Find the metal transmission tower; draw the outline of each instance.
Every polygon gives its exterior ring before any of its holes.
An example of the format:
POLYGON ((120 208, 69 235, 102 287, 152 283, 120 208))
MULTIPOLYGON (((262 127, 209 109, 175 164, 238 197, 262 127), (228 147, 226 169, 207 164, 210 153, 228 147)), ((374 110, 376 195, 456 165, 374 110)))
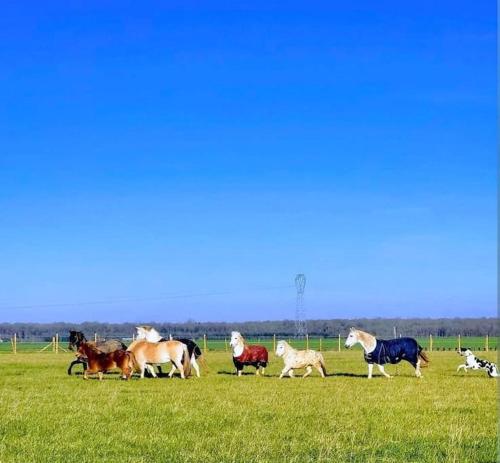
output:
POLYGON ((297 274, 295 278, 295 285, 297 290, 296 303, 296 319, 295 323, 296 329, 296 337, 304 337, 307 333, 306 318, 304 302, 304 293, 306 282, 306 278, 304 274, 297 274))

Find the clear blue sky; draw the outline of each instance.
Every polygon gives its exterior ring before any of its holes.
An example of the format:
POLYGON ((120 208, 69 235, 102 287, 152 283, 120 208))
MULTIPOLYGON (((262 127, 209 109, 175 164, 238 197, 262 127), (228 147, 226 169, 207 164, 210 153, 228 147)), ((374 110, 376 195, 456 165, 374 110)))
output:
POLYGON ((353 2, 189 2, 9 2, 3 5, 0 20, 0 321, 150 321, 281 319, 294 317, 294 274, 301 272, 308 277, 305 296, 309 318, 393 316, 495 316, 496 308, 496 2, 445 1, 391 2, 360 0, 353 2))

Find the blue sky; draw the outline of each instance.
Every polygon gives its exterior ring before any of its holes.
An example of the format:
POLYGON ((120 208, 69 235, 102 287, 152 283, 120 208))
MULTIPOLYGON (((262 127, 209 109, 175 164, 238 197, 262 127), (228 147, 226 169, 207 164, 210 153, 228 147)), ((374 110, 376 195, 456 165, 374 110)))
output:
POLYGON ((294 274, 307 274, 305 298, 309 318, 393 316, 495 316, 496 310, 496 9, 493 2, 359 2, 217 2, 48 2, 9 3, 0 17, 0 193, 0 321, 120 321, 247 320, 294 318, 294 274))

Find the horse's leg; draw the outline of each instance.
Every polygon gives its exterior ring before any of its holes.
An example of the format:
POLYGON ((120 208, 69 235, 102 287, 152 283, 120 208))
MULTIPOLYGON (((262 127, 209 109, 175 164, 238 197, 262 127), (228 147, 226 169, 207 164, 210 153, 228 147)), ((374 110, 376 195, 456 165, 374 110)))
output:
POLYGON ((324 377, 325 379, 325 375, 322 368, 320 363, 316 363, 314 366, 318 371, 323 379, 324 377))
POLYGON ((240 377, 242 376, 242 369, 237 369, 237 376, 240 377))
POLYGON ((182 359, 177 366, 178 370, 179 368, 181 378, 184 379, 185 379, 184 368, 182 363, 182 359))
POLYGON ((168 375, 169 378, 172 378, 176 369, 176 365, 172 360, 172 366, 171 370, 168 375))
POLYGON ((146 366, 148 373, 152 375, 155 378, 157 378, 156 372, 155 371, 153 365, 149 364, 146 364, 146 366))
POLYGON ((195 355, 193 354, 191 358, 191 364, 193 368, 194 368, 196 372, 196 375, 199 379, 200 375, 200 372, 199 365, 197 364, 195 355))
POLYGON ((282 379, 284 375, 286 375, 288 371, 288 368, 286 367, 284 367, 279 377, 279 379, 282 379))
POLYGON ((415 373, 417 378, 422 378, 422 374, 420 368, 421 361, 419 359, 416 363, 415 369, 415 373))
POLYGON ((377 364, 377 366, 379 370, 384 376, 388 378, 392 378, 392 376, 385 372, 384 366, 382 365, 377 364))
POLYGON ((373 368, 373 364, 371 363, 369 363, 368 366, 368 379, 371 379, 372 377, 373 368))
POLYGON ((312 368, 311 366, 307 366, 306 369, 306 371, 302 377, 302 378, 306 378, 308 376, 312 373, 312 368))
POLYGON ((72 374, 72 368, 75 364, 80 363, 82 363, 77 359, 75 360, 73 360, 70 364, 67 371, 67 374, 70 375, 72 374))
POLYGON ((264 376, 265 374, 265 367, 262 366, 261 369, 261 375, 264 376))
POLYGON ((294 377, 294 370, 292 369, 290 369, 288 373, 291 379, 292 378, 294 377))
POLYGON ((98 372, 98 377, 99 381, 102 381, 103 379, 103 372, 101 371, 98 372))
POLYGON ((458 372, 463 368, 466 372, 466 365, 464 364, 460 364, 462 365, 459 365, 456 371, 458 372))
POLYGON ((260 371, 260 365, 258 362, 255 367, 256 367, 256 376, 259 376, 260 372, 259 369, 260 371))

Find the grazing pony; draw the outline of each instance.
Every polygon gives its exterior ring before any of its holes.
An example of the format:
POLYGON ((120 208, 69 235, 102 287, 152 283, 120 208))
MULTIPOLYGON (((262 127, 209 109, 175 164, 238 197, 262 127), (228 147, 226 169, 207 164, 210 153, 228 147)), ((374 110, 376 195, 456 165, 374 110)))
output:
MULTIPOLYGON (((187 346, 191 364, 195 370, 197 377, 200 377, 200 369, 196 359, 199 359, 203 364, 204 360, 202 356, 202 352, 199 346, 192 340, 185 338, 173 338, 172 340, 179 341, 187 346)), ((136 338, 138 340, 144 340, 155 343, 168 341, 167 339, 161 336, 156 329, 150 326, 136 326, 137 333, 136 338)), ((171 378, 176 369, 175 363, 173 365, 169 375, 171 378)), ((159 371, 161 375, 161 367, 158 365, 159 371)), ((148 371, 150 371, 150 365, 148 365, 148 371)))
MULTIPOLYGON (((142 340, 136 340, 128 347, 127 352, 133 352, 136 367, 140 370, 140 378, 144 378, 145 370, 148 364, 163 364, 171 361, 180 371, 181 378, 185 379, 190 373, 190 356, 186 345, 178 341, 166 341, 157 343, 153 343, 142 340)), ((149 371, 153 377, 158 377, 152 368, 149 371)), ((171 370, 170 377, 174 373, 171 370)))
POLYGON ((268 362, 268 351, 264 346, 258 345, 250 345, 246 344, 244 339, 240 333, 234 330, 231 334, 231 338, 230 345, 233 350, 233 362, 236 368, 237 375, 240 376, 245 365, 253 365, 256 369, 256 375, 259 375, 260 367, 263 376, 268 362))
POLYGON ((293 348, 286 341, 282 340, 278 342, 276 350, 276 355, 283 358, 285 365, 279 377, 281 379, 284 375, 288 373, 290 377, 294 377, 293 370, 299 368, 306 368, 306 371, 302 377, 304 378, 308 376, 312 373, 312 365, 319 371, 320 375, 324 378, 326 374, 326 370, 322 354, 313 350, 297 350, 293 348))
POLYGON ((100 351, 91 343, 81 342, 78 349, 77 354, 80 357, 85 357, 86 361, 86 367, 83 378, 88 380, 88 374, 98 374, 99 380, 103 380, 103 373, 114 368, 119 368, 122 373, 122 378, 128 380, 132 375, 134 361, 133 354, 124 350, 118 350, 108 353, 104 353, 100 351))
POLYGON ((500 375, 498 371, 497 366, 495 363, 485 360, 477 358, 470 349, 466 348, 461 348, 458 350, 458 354, 465 357, 465 364, 458 365, 457 372, 463 369, 466 373, 468 369, 478 370, 481 369, 486 370, 489 377, 499 377, 500 375))
MULTIPOLYGON (((100 351, 106 353, 110 353, 119 350, 126 350, 127 346, 117 339, 113 339, 105 341, 89 342, 87 340, 83 333, 79 331, 69 330, 70 335, 69 338, 68 349, 72 351, 79 349, 80 344, 84 342, 93 345, 100 351)), ((79 356, 79 357, 70 363, 67 371, 68 375, 71 375, 73 366, 77 364, 83 364, 84 371, 87 367, 85 358, 83 356, 79 356)))
POLYGON ((372 379, 373 364, 376 364, 382 374, 388 378, 393 377, 385 372, 383 365, 387 363, 395 364, 404 359, 411 364, 415 369, 415 373, 418 378, 422 377, 420 369, 422 359, 427 364, 429 360, 422 348, 415 339, 409 337, 386 340, 377 340, 376 337, 363 331, 351 328, 344 347, 349 348, 359 342, 363 348, 365 361, 368 363, 368 378, 372 379))

